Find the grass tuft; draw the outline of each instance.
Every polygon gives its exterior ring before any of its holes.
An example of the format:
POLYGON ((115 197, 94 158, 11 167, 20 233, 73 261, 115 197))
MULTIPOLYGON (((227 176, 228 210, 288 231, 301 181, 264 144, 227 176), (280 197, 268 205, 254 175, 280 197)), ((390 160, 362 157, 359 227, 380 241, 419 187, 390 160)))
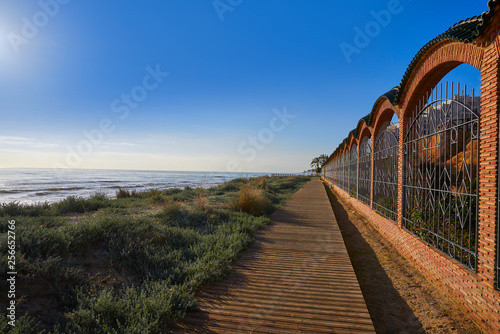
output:
POLYGON ((119 199, 128 198, 136 196, 136 190, 128 191, 130 190, 120 188, 119 189, 116 193, 116 198, 119 199))
POLYGON ((266 195, 265 191, 263 189, 259 188, 257 184, 253 185, 248 185, 241 188, 238 196, 235 202, 235 208, 240 211, 245 212, 254 216, 262 216, 271 213, 273 210, 273 205, 270 199, 266 195))

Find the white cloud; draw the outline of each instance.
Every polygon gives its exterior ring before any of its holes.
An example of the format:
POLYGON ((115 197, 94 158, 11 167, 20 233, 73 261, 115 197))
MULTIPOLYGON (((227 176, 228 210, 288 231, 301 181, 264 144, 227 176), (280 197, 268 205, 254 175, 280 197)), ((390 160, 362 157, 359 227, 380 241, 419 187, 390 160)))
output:
POLYGON ((53 143, 36 143, 32 144, 32 147, 39 148, 54 148, 61 147, 61 145, 53 143))
POLYGON ((103 142, 101 146, 103 148, 108 148, 113 146, 116 147, 143 147, 143 145, 134 143, 124 142, 103 142))
POLYGON ((19 137, 14 137, 0 136, 0 150, 26 150, 28 151, 34 149, 53 149, 62 146, 55 143, 37 141, 33 138, 19 137))
POLYGON ((33 143, 33 139, 32 138, 18 137, 0 136, 0 145, 29 145, 33 143))

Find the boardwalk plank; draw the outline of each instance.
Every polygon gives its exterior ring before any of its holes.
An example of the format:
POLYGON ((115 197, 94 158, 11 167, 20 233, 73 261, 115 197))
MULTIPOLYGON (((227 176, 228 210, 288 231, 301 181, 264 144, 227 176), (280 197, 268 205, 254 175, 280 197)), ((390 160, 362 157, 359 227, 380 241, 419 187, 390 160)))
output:
POLYGON ((198 294, 200 312, 189 313, 184 320, 170 328, 170 333, 342 333, 375 333, 374 328, 351 263, 339 228, 325 190, 319 179, 313 179, 272 215, 270 225, 257 234, 255 243, 245 252, 235 264, 228 279, 214 284, 206 288, 198 294))

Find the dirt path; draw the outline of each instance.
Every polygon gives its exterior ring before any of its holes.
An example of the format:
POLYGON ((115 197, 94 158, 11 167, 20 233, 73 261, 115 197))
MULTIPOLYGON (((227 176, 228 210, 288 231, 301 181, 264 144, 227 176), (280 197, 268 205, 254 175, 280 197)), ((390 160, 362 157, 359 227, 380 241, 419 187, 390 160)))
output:
POLYGON ((459 309, 436 288, 406 260, 396 252, 395 248, 380 234, 373 228, 365 217, 357 213, 347 200, 328 191, 333 208, 355 271, 357 276, 377 333, 405 333, 409 334, 420 333, 446 333, 475 334, 481 332, 459 309))

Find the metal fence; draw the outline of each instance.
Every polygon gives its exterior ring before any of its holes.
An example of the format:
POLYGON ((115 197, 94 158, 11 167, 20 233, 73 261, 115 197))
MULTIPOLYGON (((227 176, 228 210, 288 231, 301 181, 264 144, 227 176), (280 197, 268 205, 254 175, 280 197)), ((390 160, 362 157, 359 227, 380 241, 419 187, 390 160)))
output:
POLYGON ((398 178, 398 132, 399 128, 397 123, 388 127, 378 135, 375 144, 373 155, 373 163, 374 167, 373 180, 373 208, 379 213, 392 221, 396 222, 397 218, 397 200, 398 178))
POLYGON ((350 152, 349 169, 349 185, 348 189, 351 196, 353 197, 357 197, 357 193, 358 171, 358 150, 356 145, 353 145, 350 152))
POLYGON ((370 206, 371 188, 371 139, 368 137, 364 137, 360 146, 359 153, 359 160, 358 183, 358 199, 364 203, 370 206))
MULTIPOLYGON (((399 134, 400 124, 405 124, 404 139, 401 144, 403 152, 402 158, 402 227, 431 246, 473 270, 477 270, 478 242, 478 202, 480 111, 480 98, 459 84, 447 83, 437 87, 422 99, 411 115, 406 117, 404 123, 384 124, 373 144, 370 136, 362 137, 349 148, 346 148, 324 166, 328 172, 330 181, 367 205, 371 205, 378 213, 395 222, 398 218, 399 134)), ((500 278, 500 256, 497 256, 496 271, 500 278)), ((498 198, 498 208, 500 208, 500 192, 498 198)), ((500 242, 497 250, 500 255, 500 242)), ((496 238, 500 238, 500 230, 496 238)))
POLYGON ((477 214, 479 146, 479 115, 478 102, 474 95, 469 96, 466 89, 453 84, 437 87, 428 98, 421 101, 410 120, 403 146, 404 151, 403 202, 403 227, 427 243, 474 270, 476 269, 477 255, 477 214))
POLYGON ((349 152, 347 151, 343 153, 343 174, 342 185, 342 189, 347 192, 348 191, 349 177, 349 152))

